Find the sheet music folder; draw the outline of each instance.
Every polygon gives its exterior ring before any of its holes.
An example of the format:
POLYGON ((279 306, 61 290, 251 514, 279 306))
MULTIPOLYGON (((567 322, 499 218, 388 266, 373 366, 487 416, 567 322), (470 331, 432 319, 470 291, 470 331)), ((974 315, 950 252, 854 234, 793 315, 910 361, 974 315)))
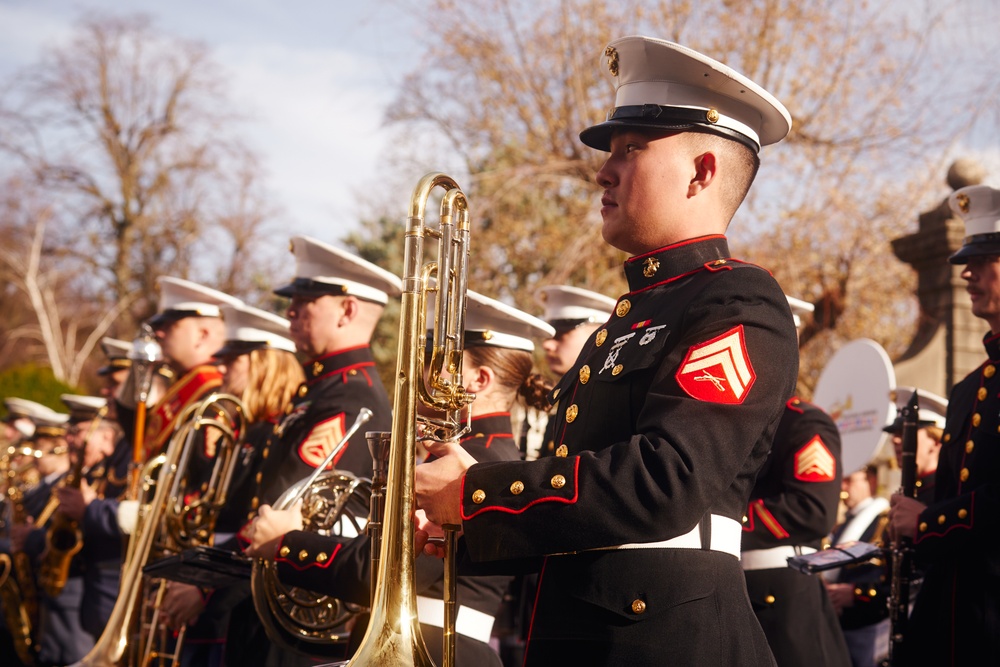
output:
POLYGON ((788 558, 788 566, 803 573, 810 574, 867 561, 882 554, 882 548, 867 542, 854 541, 841 544, 809 554, 792 557, 788 558))
POLYGON ((187 583, 200 587, 219 588, 250 579, 252 570, 251 559, 230 550, 207 546, 199 546, 171 556, 160 559, 145 566, 142 571, 149 576, 187 583))

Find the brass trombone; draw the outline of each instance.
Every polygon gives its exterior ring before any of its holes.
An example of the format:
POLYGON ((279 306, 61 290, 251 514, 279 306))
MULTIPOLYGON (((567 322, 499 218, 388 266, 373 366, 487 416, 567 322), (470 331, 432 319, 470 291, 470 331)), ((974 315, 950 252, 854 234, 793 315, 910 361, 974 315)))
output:
MULTIPOLYGON (((467 198, 454 180, 442 173, 431 173, 422 178, 412 194, 406 231, 401 316, 392 425, 383 524, 370 623, 358 649, 347 665, 433 665, 422 637, 417 616, 414 570, 414 480, 418 421, 426 427, 422 437, 453 441, 470 429, 462 411, 475 397, 465 391, 462 381, 462 359, 468 271, 470 221, 467 198), (427 202, 437 187, 445 190, 440 205, 440 221, 438 227, 425 226, 424 217, 427 202), (424 240, 428 237, 437 242, 437 261, 424 261, 424 240), (424 356, 428 323, 433 330, 431 357, 425 380, 424 356), (417 415, 417 400, 444 415, 434 419, 417 415), (426 314, 430 297, 435 299, 434 322, 426 323, 426 314)), ((454 665, 454 558, 446 561, 444 663, 454 665)), ((449 530, 450 543, 454 545, 454 530, 449 530)))

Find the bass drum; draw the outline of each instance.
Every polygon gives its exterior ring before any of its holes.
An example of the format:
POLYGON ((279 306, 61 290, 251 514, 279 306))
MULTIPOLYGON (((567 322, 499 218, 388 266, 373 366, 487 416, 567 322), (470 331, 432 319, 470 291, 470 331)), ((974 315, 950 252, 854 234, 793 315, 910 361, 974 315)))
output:
MULTIPOLYGON (((255 559, 251 581, 254 605, 269 638, 285 648, 320 657, 341 656, 350 631, 350 622, 364 609, 332 597, 295 587, 286 586, 278 580, 275 563, 262 559, 255 559)), ((367 524, 371 492, 371 481, 342 471, 333 470, 322 473, 304 493, 302 505, 304 530, 325 535, 351 538, 362 534, 367 524)), ((274 504, 274 509, 287 509, 307 480, 302 480, 288 489, 274 504)))
POLYGON ((870 462, 889 439, 882 427, 892 422, 897 414, 892 392, 895 388, 895 377, 892 364, 885 350, 875 341, 868 339, 856 339, 840 348, 824 367, 816 386, 812 402, 826 411, 836 424, 841 435, 843 476, 847 476, 861 469, 870 462))

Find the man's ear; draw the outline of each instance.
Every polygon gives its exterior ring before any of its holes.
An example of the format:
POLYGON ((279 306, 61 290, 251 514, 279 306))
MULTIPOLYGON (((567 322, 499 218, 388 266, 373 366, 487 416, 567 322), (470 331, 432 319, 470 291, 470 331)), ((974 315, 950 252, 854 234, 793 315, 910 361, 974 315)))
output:
POLYGON ((484 391, 491 385, 495 378, 494 370, 487 366, 478 366, 471 369, 463 369, 463 379, 466 379, 467 391, 474 393, 480 393, 484 391))
POLYGON ((346 296, 340 303, 341 312, 338 318, 338 326, 345 326, 358 317, 361 307, 359 300, 353 296, 346 296))
POLYGON ((695 173, 689 184, 688 197, 693 197, 708 187, 714 179, 717 173, 717 158, 713 152, 709 151, 696 156, 694 160, 695 173))

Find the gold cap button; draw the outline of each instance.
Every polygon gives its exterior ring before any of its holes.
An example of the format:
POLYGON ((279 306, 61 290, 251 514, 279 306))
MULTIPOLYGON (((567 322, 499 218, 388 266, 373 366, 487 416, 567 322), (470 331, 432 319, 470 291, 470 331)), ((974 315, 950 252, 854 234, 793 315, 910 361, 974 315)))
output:
POLYGON ((963 482, 967 481, 970 475, 970 472, 968 468, 963 468, 960 472, 960 480, 963 482))
POLYGON ((325 552, 321 552, 317 554, 316 558, 316 562, 321 563, 323 563, 327 561, 329 557, 325 552))
POLYGON ((286 557, 288 556, 290 552, 290 548, 287 546, 282 546, 279 551, 279 555, 282 557, 286 557))
POLYGON ((558 474, 554 476, 550 479, 551 486, 555 489, 560 489, 564 487, 566 483, 566 480, 564 476, 558 474))
POLYGON ((630 311, 631 305, 628 299, 623 299, 617 304, 615 312, 618 317, 623 317, 627 315, 630 311))
POLYGON ((975 413, 972 417, 972 424, 974 427, 978 427, 980 425, 981 421, 981 416, 979 413, 975 413))
POLYGON ((985 399, 987 395, 987 391, 985 387, 980 387, 977 393, 977 398, 981 401, 985 399))
POLYGON ((578 406, 575 404, 571 404, 567 409, 565 417, 567 423, 572 423, 577 418, 579 410, 578 406))
POLYGON ((616 376, 621 373, 623 369, 623 365, 622 364, 618 364, 613 367, 612 372, 612 376, 616 376))
POLYGON ((770 605, 775 603, 775 598, 773 595, 769 595, 765 597, 765 603, 770 605))
POLYGON ((308 556, 308 552, 304 549, 298 553, 298 557, 300 561, 304 561, 308 556))
POLYGON ((720 118, 720 114, 716 109, 712 108, 706 112, 706 118, 709 122, 714 124, 718 122, 720 118))
POLYGON ((579 377, 581 384, 587 384, 591 376, 591 371, 588 365, 584 365, 579 372, 579 377))
POLYGON ((482 489, 478 489, 472 493, 472 499, 475 504, 480 504, 484 501, 486 497, 486 493, 482 489))
POLYGON ((556 450, 555 455, 558 457, 566 457, 568 454, 568 448, 565 444, 561 444, 556 450))
POLYGON ((634 614, 641 614, 645 612, 646 608, 646 603, 640 599, 635 599, 631 604, 631 608, 634 614))
POLYGON ((524 488, 524 483, 520 481, 516 481, 511 484, 510 488, 511 494, 518 495, 523 492, 524 488))
POLYGON ((974 442, 971 440, 967 441, 967 442, 965 446, 965 450, 967 454, 971 454, 974 449, 974 442))
POLYGON ((996 370, 995 366, 989 363, 984 369, 983 375, 987 378, 991 378, 995 374, 996 370))
POLYGON ((964 519, 968 516, 968 512, 967 510, 963 508, 958 511, 958 516, 960 519, 964 519))
POLYGON ((919 531, 922 532, 926 531, 929 525, 925 522, 921 522, 918 527, 919 531))
POLYGON ((946 521, 946 519, 945 515, 940 515, 937 519, 937 521, 939 525, 943 525, 946 521))

